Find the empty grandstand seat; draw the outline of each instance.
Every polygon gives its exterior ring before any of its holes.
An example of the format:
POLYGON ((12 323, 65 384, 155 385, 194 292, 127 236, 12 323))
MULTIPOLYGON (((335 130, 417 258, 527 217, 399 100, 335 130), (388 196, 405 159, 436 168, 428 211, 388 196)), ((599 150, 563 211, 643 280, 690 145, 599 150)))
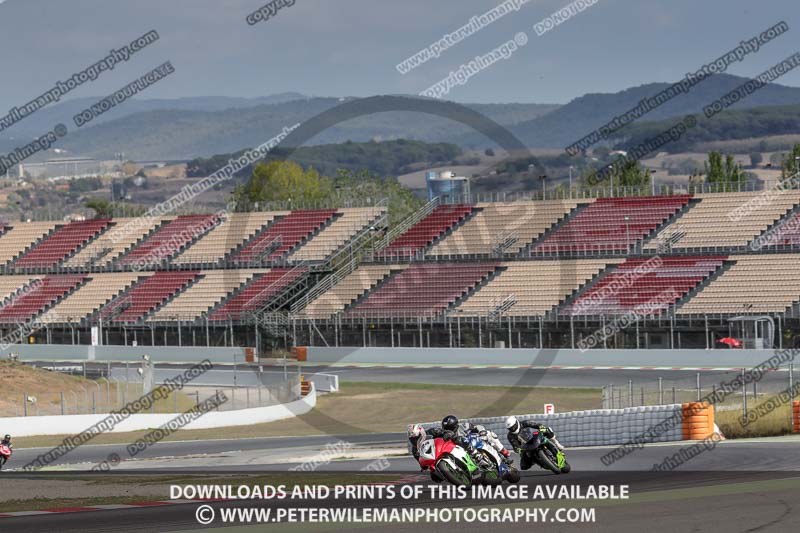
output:
POLYGON ((657 315, 669 308, 716 271, 723 266, 726 256, 697 256, 691 257, 633 258, 627 260, 602 276, 595 284, 571 303, 562 307, 560 314, 570 316, 591 316, 624 314, 631 312, 639 314, 657 315))
POLYGON ((231 257, 231 263, 242 265, 259 265, 279 260, 296 247, 308 239, 332 220, 337 213, 333 208, 323 210, 293 211, 275 222, 265 231, 256 236, 231 257))
POLYGON ((162 218, 143 216, 135 218, 116 218, 112 220, 112 226, 96 239, 90 242, 64 262, 64 266, 75 268, 105 267, 124 252, 130 249, 139 241, 144 238, 159 225, 175 217, 162 218))
POLYGON ((38 319, 43 323, 62 323, 79 324, 85 319, 99 310, 113 299, 129 288, 138 279, 151 275, 150 272, 112 272, 91 274, 87 282, 47 311, 38 319))
POLYGON ((202 276, 199 280, 176 297, 158 310, 148 320, 154 322, 166 322, 178 319, 191 321, 202 317, 213 307, 230 295, 233 291, 239 288, 257 274, 263 274, 265 271, 260 271, 237 269, 228 269, 224 270, 211 270, 203 271, 202 276))
POLYGON ((172 263, 178 265, 211 265, 219 263, 232 251, 254 237, 273 221, 277 217, 284 216, 290 212, 262 212, 230 213, 223 222, 201 237, 198 241, 174 258, 172 263))
POLYGON ((110 220, 106 219, 97 219, 84 221, 74 221, 59 227, 12 264, 15 269, 47 269, 53 267, 74 253, 84 245, 106 230, 109 226, 110 220))
POLYGON ((601 198, 583 208, 556 230, 535 246, 534 253, 557 254, 624 253, 662 225, 688 204, 691 198, 690 194, 672 196, 614 198, 601 198))
POLYGON ((766 313, 783 313, 800 300, 800 254, 765 254, 754 255, 731 256, 730 260, 735 262, 732 266, 680 307, 675 313, 679 315, 766 313))
POLYGON ((38 279, 34 279, 28 284, 23 286, 0 307, 0 323, 15 323, 28 322, 84 282, 85 277, 81 275, 49 275, 38 279))
POLYGON ((499 263, 415 263, 394 275, 345 312, 347 317, 415 317, 423 315, 428 316, 439 314, 474 288, 498 269, 499 263))
POLYGON ((504 268, 484 286, 471 295, 453 310, 461 316, 478 317, 486 317, 502 308, 502 316, 544 316, 576 290, 592 279, 608 265, 623 261, 620 259, 593 259, 530 261, 518 261, 502 263, 504 268))
POLYGON ((307 272, 302 266, 293 268, 278 268, 270 270, 264 274, 254 278, 237 292, 231 296, 209 314, 209 320, 216 321, 239 320, 243 318, 245 314, 257 311, 263 307, 307 272))
POLYGON ((576 200, 556 200, 552 201, 526 201, 503 203, 485 203, 476 205, 476 213, 462 225, 458 227, 450 234, 434 245, 426 255, 490 255, 498 250, 508 254, 516 254, 539 237, 578 205, 576 200))
POLYGON ((151 235, 118 260, 118 264, 123 267, 134 266, 141 268, 158 265, 169 259, 179 252, 186 246, 218 224, 220 220, 216 214, 207 215, 192 215, 180 216, 168 222, 160 227, 151 235))
POLYGON ((471 206, 455 204, 444 204, 438 206, 430 213, 403 233, 377 254, 381 257, 410 257, 430 245, 433 241, 470 214, 475 209, 471 206))
POLYGON ((744 247, 778 221, 800 202, 800 191, 794 190, 773 191, 767 196, 762 192, 701 194, 697 195, 699 202, 693 205, 685 214, 661 231, 645 248, 653 250, 662 242, 667 239, 663 236, 675 234, 678 238, 670 245, 672 249, 693 249, 714 248, 727 249, 744 247))
POLYGON ((10 226, 0 237, 0 265, 5 265, 47 236, 56 226, 56 222, 49 222, 17 222, 7 225, 10 226))
POLYGON ((196 280, 200 273, 199 271, 156 271, 151 275, 139 281, 129 290, 113 300, 100 310, 103 320, 124 323, 137 322, 147 314, 163 304, 163 302, 177 293, 196 280))
POLYGON ((302 261, 323 261, 351 240, 356 234, 369 227, 385 213, 385 208, 379 207, 369 207, 365 208, 350 208, 338 210, 339 216, 306 243, 290 253, 288 260, 293 262, 302 261))

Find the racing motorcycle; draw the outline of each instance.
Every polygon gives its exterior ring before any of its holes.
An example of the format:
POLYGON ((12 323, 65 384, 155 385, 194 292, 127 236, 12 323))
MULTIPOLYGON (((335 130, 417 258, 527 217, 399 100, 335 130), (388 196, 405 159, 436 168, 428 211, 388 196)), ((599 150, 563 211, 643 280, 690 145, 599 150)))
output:
POLYGON ((507 464, 494 448, 477 433, 472 432, 466 436, 471 446, 481 454, 482 458, 478 465, 483 472, 483 476, 482 483, 491 485, 502 484, 503 479, 516 484, 520 479, 520 474, 517 469, 507 464))
POLYGON ((523 428, 520 434, 520 438, 524 443, 519 451, 520 455, 526 455, 532 459, 532 462, 544 469, 549 470, 556 474, 567 474, 571 469, 570 465, 566 461, 564 453, 553 444, 539 431, 533 428, 523 428))
POLYGON ((12 450, 11 447, 4 444, 0 444, 0 469, 2 469, 3 465, 9 460, 12 454, 12 450))
POLYGON ((482 472, 466 451, 452 440, 446 440, 442 438, 425 439, 419 446, 419 464, 424 468, 437 472, 449 482, 455 485, 469 486, 482 480, 482 472))

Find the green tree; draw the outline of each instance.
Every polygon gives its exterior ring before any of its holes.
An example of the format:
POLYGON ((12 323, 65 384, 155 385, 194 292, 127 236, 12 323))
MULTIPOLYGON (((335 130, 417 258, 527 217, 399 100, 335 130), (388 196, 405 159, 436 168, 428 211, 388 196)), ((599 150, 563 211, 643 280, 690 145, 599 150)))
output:
POLYGON ((395 225, 400 222, 422 206, 424 201, 414 195, 412 191, 401 184, 393 177, 382 177, 370 174, 366 169, 356 172, 346 169, 339 169, 333 181, 335 190, 334 195, 339 205, 346 205, 351 202, 357 202, 370 201, 374 203, 386 198, 388 202, 389 225, 395 225))
POLYGON ((727 154, 723 161, 723 155, 721 152, 713 151, 709 153, 708 161, 705 164, 706 182, 711 183, 724 184, 722 190, 732 190, 734 184, 739 184, 745 180, 745 176, 741 168, 735 161, 733 155, 727 154))
POLYGON ((799 172, 800 172, 800 167, 798 164, 798 158, 800 158, 800 144, 795 144, 790 152, 783 157, 782 164, 782 179, 787 179, 799 172))
POLYGON ((246 210, 256 203, 267 205, 274 202, 284 202, 292 206, 302 207, 314 205, 330 197, 333 191, 331 179, 320 175, 313 167, 305 171, 297 164, 291 161, 272 161, 266 164, 260 163, 254 168, 252 176, 246 184, 235 189, 234 198, 239 208, 246 210))
POLYGON ((91 209, 95 210, 95 218, 102 219, 111 217, 113 213, 113 204, 109 201, 102 199, 96 198, 92 198, 85 203, 85 207, 91 209))

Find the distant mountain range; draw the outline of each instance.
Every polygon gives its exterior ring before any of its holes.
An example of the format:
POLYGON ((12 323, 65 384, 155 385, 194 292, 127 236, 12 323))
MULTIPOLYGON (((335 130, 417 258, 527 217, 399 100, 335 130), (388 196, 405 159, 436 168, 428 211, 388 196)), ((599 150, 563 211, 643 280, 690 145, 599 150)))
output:
MULTIPOLYGON (((58 122, 66 124, 71 132, 56 145, 76 155, 104 158, 123 151, 127 158, 138 160, 166 159, 170 160, 187 159, 234 152, 263 143, 283 128, 306 120, 341 103, 343 98, 307 97, 294 92, 253 99, 220 97, 184 98, 172 100, 131 100, 115 108, 84 128, 76 129, 71 116, 98 100, 91 98, 68 101, 41 110, 0 135, 0 151, 5 152, 50 129, 58 122)), ((644 98, 652 96, 670 85, 666 83, 652 83, 609 94, 589 93, 563 105, 541 104, 464 104, 506 126, 530 148, 564 148, 620 114, 634 107, 644 98)), ((448 142, 467 148, 483 148, 491 145, 488 139, 451 120, 414 113, 389 112, 351 120, 324 131, 308 143, 314 145, 356 141, 406 139, 437 143, 448 142)), ((699 113, 712 101, 746 82, 746 78, 723 74, 710 77, 683 94, 646 114, 636 124, 699 113)), ((800 105, 800 88, 772 84, 763 88, 737 104, 734 109, 746 109, 765 106, 800 105)), ((793 123, 777 124, 771 134, 800 133, 793 123)))

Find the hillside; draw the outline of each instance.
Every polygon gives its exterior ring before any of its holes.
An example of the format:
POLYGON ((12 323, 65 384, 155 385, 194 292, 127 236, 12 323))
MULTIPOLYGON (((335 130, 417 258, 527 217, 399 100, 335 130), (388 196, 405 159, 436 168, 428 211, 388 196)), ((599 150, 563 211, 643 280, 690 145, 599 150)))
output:
MULTIPOLYGON (((460 148, 454 145, 444 143, 432 144, 401 139, 396 141, 357 143, 350 141, 340 144, 332 144, 298 148, 290 157, 305 168, 312 167, 324 175, 335 176, 338 169, 345 168, 355 172, 366 169, 373 174, 385 176, 395 176, 410 171, 410 165, 417 163, 433 164, 451 161, 461 154, 460 148)), ((187 176, 192 177, 203 177, 211 174, 226 164, 229 159, 238 157, 243 152, 216 155, 210 158, 199 158, 187 162, 187 176)), ((279 148, 273 151, 267 159, 286 159, 289 155, 287 150, 279 148)), ((253 171, 249 166, 236 175, 241 176, 249 176, 253 171)))
MULTIPOLYGON (((700 114, 696 115, 698 119, 697 125, 688 131, 678 140, 664 146, 660 149, 672 153, 694 151, 712 142, 745 139, 800 133, 800 104, 790 106, 769 106, 750 109, 735 110, 727 110, 709 119, 700 114)), ((674 125, 675 119, 669 120, 643 122, 630 125, 619 132, 622 138, 617 144, 617 148, 624 149, 642 142, 657 135, 674 125)))
MULTIPOLYGON (((269 105, 213 111, 177 110, 166 109, 140 112, 78 130, 71 128, 68 136, 60 140, 57 146, 78 155, 106 158, 123 151, 128 158, 138 160, 165 159, 170 160, 187 159, 237 151, 248 146, 257 146, 277 134, 283 127, 302 122, 340 103, 339 98, 310 98, 269 105)), ((449 120, 415 113, 389 112, 351 120, 329 129, 311 140, 309 144, 327 144, 354 141, 387 140, 403 138, 431 142, 446 142, 455 135, 467 134, 467 127, 449 120)), ((541 104, 475 104, 470 107, 508 126, 539 116, 552 110, 558 106, 541 104)), ((0 140, 0 150, 10 151, 20 143, 0 140)))
MULTIPOLYGON (((547 114, 529 121, 522 122, 513 127, 512 131, 529 147, 541 147, 564 148, 623 113, 634 107, 643 99, 654 95, 668 87, 670 83, 650 83, 618 92, 601 94, 595 93, 586 94, 547 114)), ((747 81, 747 78, 724 74, 713 76, 694 86, 688 93, 680 95, 646 114, 639 121, 657 121, 689 114, 702 113, 703 107, 747 81)), ((737 104, 733 109, 744 109, 763 106, 774 106, 800 104, 800 88, 772 84, 763 88, 737 104)), ((481 147, 486 142, 476 135, 468 135, 450 140, 463 147, 481 147)))

